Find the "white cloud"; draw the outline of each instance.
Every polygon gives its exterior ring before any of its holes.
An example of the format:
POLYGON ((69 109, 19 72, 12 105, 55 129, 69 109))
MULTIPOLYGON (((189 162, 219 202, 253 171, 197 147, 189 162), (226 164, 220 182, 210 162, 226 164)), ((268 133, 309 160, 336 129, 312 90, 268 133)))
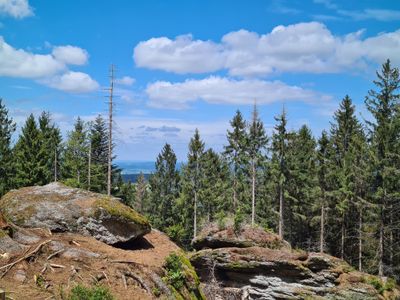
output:
POLYGON ((181 73, 202 73, 215 71, 223 67, 223 61, 222 47, 210 41, 193 40, 191 35, 178 36, 174 41, 166 37, 156 38, 141 42, 134 48, 134 59, 137 66, 153 69, 160 69, 172 72, 181 73))
POLYGON ((164 81, 158 81, 149 85, 146 90, 151 106, 160 108, 177 109, 184 109, 188 107, 190 103, 198 100, 202 100, 209 103, 242 105, 243 104, 251 104, 256 99, 259 104, 266 104, 281 101, 287 101, 298 100, 308 102, 326 101, 330 97, 296 86, 291 86, 279 81, 265 81, 256 79, 238 80, 212 76, 205 79, 199 80, 190 79, 183 82, 175 83, 164 81))
POLYGON ((135 79, 131 77, 127 76, 125 76, 121 78, 115 80, 116 83, 122 85, 131 86, 135 83, 135 79))
POLYGON ((14 77, 34 79, 38 82, 53 88, 68 92, 77 93, 81 93, 93 91, 99 88, 99 84, 86 73, 72 71, 68 70, 68 65, 81 65, 87 63, 88 59, 88 54, 86 50, 69 45, 65 46, 58 46, 53 48, 52 54, 37 54, 21 49, 15 49, 4 41, 3 37, 0 36, 0 76, 14 77))
POLYGON ((364 20, 371 19, 379 21, 395 21, 400 20, 400 11, 398 10, 380 9, 365 9, 362 11, 338 10, 337 12, 341 15, 353 18, 355 20, 364 20))
POLYGON ((87 63, 88 59, 88 55, 87 51, 81 48, 69 45, 65 45, 67 46, 62 46, 54 47, 52 54, 56 60, 57 60, 66 64, 77 65, 83 65, 87 63))
POLYGON ((29 4, 27 0, 0 0, 0 14, 4 15, 8 15, 12 17, 21 19, 25 17, 31 16, 33 15, 33 11, 29 4))
POLYGON ((61 75, 57 75, 50 78, 40 80, 40 82, 50 87, 64 91, 72 93, 82 93, 94 91, 99 88, 99 84, 94 80, 86 73, 69 71, 61 75))
POLYGON ((220 44, 209 41, 193 40, 191 36, 178 37, 174 40, 165 37, 155 38, 139 43, 134 50, 134 58, 137 66, 179 73, 207 73, 227 69, 230 75, 243 77, 262 76, 280 72, 332 73, 353 70, 361 70, 371 63, 381 63, 388 58, 395 62, 400 62, 400 30, 366 38, 362 36, 363 31, 354 32, 341 36, 335 35, 323 24, 319 22, 309 22, 285 26, 281 25, 276 27, 269 33, 260 35, 258 33, 242 30, 231 32, 223 36, 220 44))
POLYGON ((20 77, 29 78, 37 78, 52 75, 65 69, 65 64, 62 62, 57 60, 51 55, 34 54, 21 49, 16 49, 6 43, 4 39, 0 35, 0 76, 20 77))

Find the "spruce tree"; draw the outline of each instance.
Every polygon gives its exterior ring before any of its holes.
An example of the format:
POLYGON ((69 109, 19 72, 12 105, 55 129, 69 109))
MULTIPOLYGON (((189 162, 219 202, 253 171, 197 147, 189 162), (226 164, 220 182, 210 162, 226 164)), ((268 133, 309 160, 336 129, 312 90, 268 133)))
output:
POLYGON ((179 195, 179 174, 176 168, 177 157, 168 142, 163 148, 156 161, 154 174, 151 175, 150 179, 151 197, 149 205, 149 217, 155 227, 163 231, 168 233, 169 227, 170 227, 180 222, 179 215, 174 215, 174 209, 176 205, 176 200, 179 195))
POLYGON ((224 146, 224 154, 226 157, 230 167, 232 171, 232 181, 233 203, 232 201, 234 211, 238 208, 239 202, 243 195, 239 194, 242 187, 244 183, 244 174, 247 163, 246 154, 246 143, 247 141, 246 124, 244 120, 240 111, 238 110, 233 118, 230 123, 232 130, 227 132, 228 145, 224 146))
POLYGON ((274 119, 278 122, 274 128, 275 132, 273 133, 272 142, 272 152, 271 175, 276 184, 278 199, 278 208, 279 215, 278 222, 278 233, 281 238, 285 237, 284 236, 284 224, 285 194, 286 183, 288 176, 287 160, 288 144, 288 138, 289 136, 286 128, 287 124, 286 113, 284 109, 283 109, 282 113, 274 119))
POLYGON ((32 113, 27 119, 21 130, 21 133, 14 149, 15 173, 15 187, 21 187, 43 184, 40 169, 40 157, 39 155, 41 150, 40 133, 38 126, 32 113))
POLYGON ((15 131, 16 126, 12 119, 8 115, 8 111, 4 104, 2 99, 0 97, 0 197, 13 187, 13 177, 14 175, 12 162, 13 162, 11 142, 12 142, 12 136, 15 131))
POLYGON ((257 175, 257 171, 261 165, 264 158, 264 151, 267 145, 268 141, 265 131, 263 123, 259 118, 256 104, 254 104, 252 116, 252 121, 249 127, 248 137, 247 142, 247 151, 250 162, 251 186, 252 193, 251 216, 251 224, 253 227, 255 223, 255 219, 256 211, 255 213, 256 203, 256 195, 257 175))
POLYGON ((377 259, 378 257, 378 273, 381 277, 386 273, 385 266, 391 267, 390 254, 394 250, 388 241, 393 228, 394 219, 390 216, 395 211, 399 211, 399 207, 400 199, 398 191, 399 183, 399 153, 395 151, 398 144, 400 127, 398 120, 400 96, 398 92, 400 84, 399 69, 392 66, 389 59, 382 66, 381 72, 377 72, 377 80, 373 81, 378 90, 370 90, 365 100, 368 111, 372 114, 374 120, 368 122, 372 143, 373 167, 372 196, 379 208, 378 217, 378 235, 379 237, 377 259))
POLYGON ((183 167, 182 188, 182 193, 186 200, 185 219, 185 231, 192 231, 191 235, 194 239, 197 234, 198 218, 199 194, 201 187, 203 173, 202 158, 204 151, 204 143, 200 137, 199 131, 196 128, 194 135, 191 139, 189 145, 189 149, 187 159, 187 164, 183 167))
POLYGON ((134 199, 135 207, 137 211, 143 214, 145 210, 146 202, 145 204, 147 193, 147 183, 143 173, 141 171, 138 177, 135 186, 135 190, 134 199))
POLYGON ((84 122, 79 116, 74 125, 74 129, 68 133, 67 140, 64 145, 63 162, 62 175, 67 184, 71 185, 71 186, 83 188, 87 187, 87 174, 89 145, 88 134, 84 122))

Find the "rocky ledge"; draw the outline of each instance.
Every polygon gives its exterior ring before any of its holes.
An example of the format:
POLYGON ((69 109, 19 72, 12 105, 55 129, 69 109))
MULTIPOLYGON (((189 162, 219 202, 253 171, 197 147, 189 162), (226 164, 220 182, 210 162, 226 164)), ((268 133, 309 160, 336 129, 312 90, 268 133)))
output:
POLYGON ((268 232, 261 233, 262 229, 251 228, 247 227, 238 236, 238 242, 241 247, 224 247, 216 248, 216 244, 223 245, 222 243, 217 243, 214 237, 218 240, 223 240, 225 245, 235 245, 234 236, 225 234, 232 229, 224 229, 223 231, 203 234, 202 238, 193 241, 199 250, 199 240, 201 240, 202 249, 191 256, 191 263, 195 268, 204 286, 205 293, 216 299, 346 299, 398 299, 400 295, 394 281, 358 272, 342 260, 325 254, 317 253, 308 253, 289 249, 286 241, 274 242, 270 248, 268 243, 260 243, 255 241, 247 247, 243 247, 243 236, 263 236, 262 240, 274 240, 278 237, 268 232), (271 235, 269 239, 266 235, 271 235))
POLYGON ((4 196, 0 203, 0 210, 6 218, 16 225, 26 228, 46 228, 53 232, 67 232, 78 233, 87 236, 91 236, 102 242, 109 244, 114 244, 120 242, 126 242, 142 236, 150 232, 151 228, 149 222, 142 216, 132 209, 122 204, 118 198, 110 197, 95 193, 79 189, 68 187, 60 183, 53 183, 43 186, 28 187, 11 191, 4 196))

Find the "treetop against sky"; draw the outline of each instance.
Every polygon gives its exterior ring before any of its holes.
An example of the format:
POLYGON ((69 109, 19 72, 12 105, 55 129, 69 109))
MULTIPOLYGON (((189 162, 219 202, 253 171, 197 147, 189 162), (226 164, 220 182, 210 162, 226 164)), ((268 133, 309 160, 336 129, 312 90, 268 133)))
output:
POLYGON ((226 131, 236 110, 240 109, 249 121, 254 101, 259 105, 259 112, 269 134, 273 128, 274 118, 281 111, 283 103, 288 113, 289 128, 297 129, 303 124, 309 125, 317 135, 327 126, 341 99, 347 94, 352 98, 360 118, 370 118, 363 104, 366 93, 372 86, 376 71, 388 57, 396 67, 400 65, 400 1, 351 1, 319 0, 297 1, 160 1, 52 1, 0 0, 0 78, 1 96, 19 126, 32 111, 37 115, 44 110, 50 112, 64 134, 72 128, 78 115, 87 121, 107 112, 105 88, 109 85, 108 69, 112 62, 117 66, 115 120, 116 152, 120 159, 153 160, 165 142, 171 143, 180 161, 185 159, 189 140, 197 127, 207 146, 220 150, 226 141, 226 131))

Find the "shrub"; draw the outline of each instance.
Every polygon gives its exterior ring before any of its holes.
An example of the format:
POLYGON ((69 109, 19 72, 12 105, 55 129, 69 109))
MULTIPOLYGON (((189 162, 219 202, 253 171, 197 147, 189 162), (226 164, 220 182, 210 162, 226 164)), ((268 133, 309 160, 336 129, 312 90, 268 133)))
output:
POLYGON ((224 211, 221 211, 216 214, 217 221, 217 225, 219 230, 222 230, 226 228, 226 216, 224 211))
POLYGON ((235 233, 239 233, 240 232, 242 228, 242 224, 244 220, 244 216, 240 208, 236 211, 234 218, 234 229, 235 233))
POLYGON ((165 265, 164 265, 167 272, 166 276, 165 276, 164 280, 178 290, 182 288, 185 282, 185 275, 183 271, 183 268, 181 260, 179 256, 175 253, 171 253, 166 259, 165 265))
POLYGON ((67 299, 70 300, 113 300, 115 299, 112 295, 108 288, 101 286, 86 287, 82 285, 78 284, 71 291, 67 299))
POLYGON ((389 278, 385 281, 381 280, 379 277, 373 276, 365 276, 367 277, 363 277, 362 281, 365 283, 371 284, 378 292, 378 293, 382 295, 385 291, 390 291, 394 289, 396 285, 395 279, 389 278))

